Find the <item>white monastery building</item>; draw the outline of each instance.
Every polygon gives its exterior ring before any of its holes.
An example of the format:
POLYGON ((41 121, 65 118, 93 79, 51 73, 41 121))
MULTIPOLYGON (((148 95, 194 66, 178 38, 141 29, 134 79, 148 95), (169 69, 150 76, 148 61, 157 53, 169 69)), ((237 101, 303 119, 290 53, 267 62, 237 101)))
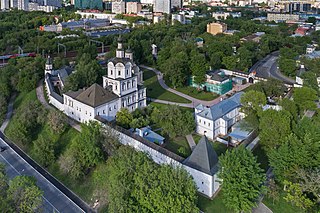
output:
MULTIPOLYGON (((109 60, 107 71, 107 75, 103 77, 103 87, 96 83, 88 88, 84 88, 77 91, 69 91, 63 94, 62 102, 63 106, 57 107, 61 110, 68 116, 80 122, 86 122, 90 120, 94 120, 97 115, 109 121, 114 120, 118 111, 122 108, 127 108, 132 111, 138 108, 146 107, 146 90, 143 86, 143 75, 139 68, 133 61, 133 54, 131 50, 124 51, 121 37, 118 40, 118 47, 116 51, 116 57, 109 60)), ((50 78, 50 83, 55 82, 55 77, 57 80, 54 86, 60 85, 63 86, 63 81, 60 77, 63 69, 57 71, 52 69, 52 63, 49 57, 46 64, 46 78, 50 78)))
POLYGON ((228 132, 228 130, 231 126, 244 117, 244 114, 240 112, 241 102, 240 104, 240 99, 243 92, 239 92, 229 98, 224 100, 219 103, 214 105, 209 108, 205 107, 201 104, 196 107, 195 110, 196 132, 202 135, 206 135, 208 138, 213 139, 219 136, 226 135, 228 132))

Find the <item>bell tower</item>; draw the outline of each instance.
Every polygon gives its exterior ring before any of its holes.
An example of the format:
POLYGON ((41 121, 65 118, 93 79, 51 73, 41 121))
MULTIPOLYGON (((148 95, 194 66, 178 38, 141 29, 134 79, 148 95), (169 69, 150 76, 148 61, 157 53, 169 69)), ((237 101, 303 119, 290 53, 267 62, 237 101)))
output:
POLYGON ((120 35, 117 41, 118 41, 118 46, 116 52, 116 57, 119 58, 124 58, 124 53, 122 41, 121 35, 120 35))
POLYGON ((51 74, 52 74, 53 70, 52 58, 48 55, 47 60, 45 66, 45 74, 48 74, 46 73, 51 74))

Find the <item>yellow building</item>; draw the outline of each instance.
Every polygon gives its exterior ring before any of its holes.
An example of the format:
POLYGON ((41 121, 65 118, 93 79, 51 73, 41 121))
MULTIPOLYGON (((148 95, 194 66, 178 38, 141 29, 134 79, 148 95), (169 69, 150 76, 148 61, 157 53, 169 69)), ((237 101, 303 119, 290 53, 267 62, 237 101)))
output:
POLYGON ((227 31, 227 25, 223 23, 210 23, 208 24, 207 25, 207 32, 213 35, 216 35, 220 33, 225 33, 223 32, 227 31))

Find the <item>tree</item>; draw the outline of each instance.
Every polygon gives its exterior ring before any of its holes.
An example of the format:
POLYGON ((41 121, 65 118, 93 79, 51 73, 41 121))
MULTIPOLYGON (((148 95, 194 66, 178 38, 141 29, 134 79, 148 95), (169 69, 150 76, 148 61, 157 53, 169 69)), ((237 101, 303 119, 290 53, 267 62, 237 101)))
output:
POLYGON ((225 69, 231 70, 235 70, 237 66, 238 59, 234 56, 225 56, 227 57, 223 57, 222 62, 222 64, 227 68, 225 69))
POLYGON ((16 176, 15 178, 11 180, 9 184, 9 188, 7 192, 9 201, 13 205, 16 212, 34 212, 39 211, 42 205, 43 200, 42 199, 43 192, 40 190, 36 184, 36 180, 32 177, 26 176, 16 176))
POLYGON ((319 186, 320 178, 320 167, 313 169, 301 169, 297 171, 297 178, 299 181, 301 188, 302 191, 307 193, 311 193, 315 199, 318 204, 320 200, 320 184, 319 186))
POLYGON ((306 134, 301 140, 295 134, 291 134, 281 143, 277 149, 272 149, 267 153, 269 160, 270 165, 273 169, 275 176, 276 180, 282 183, 285 180, 292 181, 296 180, 296 174, 299 169, 304 169, 316 167, 319 165, 319 161, 320 157, 319 155, 320 147, 311 140, 310 139, 310 135, 306 134))
POLYGON ((261 193, 264 192, 265 188, 263 184, 266 179, 262 169, 260 168, 256 158, 251 151, 247 150, 244 146, 240 146, 240 147, 231 151, 229 149, 220 159, 220 163, 221 167, 220 171, 219 176, 222 180, 223 201, 228 208, 236 212, 245 211, 250 211, 253 207, 257 206, 257 200, 261 193))
POLYGON ((63 155, 59 158, 59 164, 62 171, 71 175, 73 179, 78 179, 82 177, 89 172, 89 170, 95 166, 104 159, 101 142, 103 141, 103 135, 101 127, 99 123, 90 121, 89 123, 81 125, 81 133, 74 138, 70 146, 63 155))
POLYGON ((280 57, 279 60, 279 68, 281 72, 288 76, 295 76, 296 70, 297 69, 295 60, 291 59, 287 59, 287 58, 280 57))
POLYGON ((250 90, 241 96, 241 102, 242 106, 241 110, 246 114, 246 116, 244 120, 246 124, 247 125, 255 129, 259 127, 259 115, 262 111, 262 107, 267 103, 266 97, 263 92, 256 91, 254 90, 250 90))
POLYGON ((204 55, 199 53, 195 51, 193 51, 192 53, 191 51, 190 63, 190 67, 192 75, 195 78, 193 79, 196 84, 200 84, 204 82, 207 69, 206 64, 206 60, 204 55))
POLYGON ((270 110, 266 110, 261 113, 259 125, 260 132, 259 137, 264 148, 268 151, 271 149, 273 149, 277 148, 282 141, 291 133, 291 117, 289 113, 285 111, 281 110, 282 111, 270 110))
POLYGON ((66 128, 66 119, 65 115, 60 112, 56 110, 50 110, 47 117, 51 132, 55 134, 59 134, 63 133, 66 128))
POLYGON ((157 165, 142 152, 137 152, 131 148, 126 146, 121 146, 115 155, 108 159, 106 166, 102 167, 95 171, 93 175, 95 181, 101 188, 101 190, 108 191, 109 208, 107 209, 111 212, 187 212, 200 212, 196 205, 197 197, 195 184, 187 172, 181 168, 173 168, 168 165, 157 165), (159 199, 159 197, 166 195, 167 199, 159 199))
POLYGON ((279 190, 274 179, 270 179, 268 183, 267 196, 272 199, 274 205, 274 203, 277 199, 278 201, 279 199, 279 190))
MULTIPOLYGON (((157 122, 161 125, 162 129, 162 133, 165 134, 169 135, 169 137, 173 138, 177 136, 183 136, 189 134, 193 131, 195 127, 194 118, 191 112, 183 112, 178 106, 174 105, 168 105, 161 111, 155 113, 159 113, 157 119, 156 117, 157 122)), ((155 117, 155 114, 153 114, 153 117, 155 117)))
POLYGON ((309 110, 307 109, 313 110, 311 109, 316 109, 316 105, 315 101, 318 99, 317 92, 314 90, 310 88, 306 87, 301 87, 303 88, 295 88, 293 94, 293 98, 296 104, 298 105, 300 114, 304 113, 304 110, 309 110))
POLYGON ((286 189, 285 191, 287 192, 285 197, 283 198, 288 202, 290 202, 296 206, 303 209, 307 209, 311 208, 314 204, 302 191, 300 184, 297 183, 293 183, 289 181, 284 181, 284 184, 286 189))
POLYGON ((293 118, 294 121, 297 121, 298 117, 298 110, 297 106, 294 101, 287 98, 285 98, 281 100, 280 105, 281 105, 283 110, 285 110, 290 113, 292 118, 293 118))
POLYGON ((35 141, 34 142, 34 147, 33 145, 35 156, 35 157, 40 164, 46 167, 51 165, 54 161, 55 160, 55 156, 54 143, 51 138, 47 137, 46 139, 44 136, 40 135, 38 139, 35 141))
POLYGON ((122 108, 117 112, 116 117, 117 124, 125 128, 129 128, 130 126, 131 121, 132 123, 133 117, 127 108, 122 108))

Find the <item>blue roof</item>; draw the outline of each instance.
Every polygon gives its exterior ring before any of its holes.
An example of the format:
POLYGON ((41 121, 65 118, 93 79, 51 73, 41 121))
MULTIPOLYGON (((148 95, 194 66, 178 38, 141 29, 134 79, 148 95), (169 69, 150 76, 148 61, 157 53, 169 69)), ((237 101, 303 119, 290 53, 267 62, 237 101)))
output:
POLYGON ((241 141, 247 138, 250 134, 251 133, 247 131, 243 131, 241 130, 237 129, 233 131, 227 136, 229 136, 233 138, 241 141))
POLYGON ((139 136, 139 130, 142 131, 143 135, 143 139, 144 138, 150 141, 151 142, 157 142, 161 144, 161 142, 162 144, 165 138, 158 134, 152 131, 150 127, 148 126, 146 127, 144 127, 139 129, 135 129, 135 134, 138 134, 139 136))
POLYGON ((222 101, 217 104, 214 105, 209 108, 205 108, 202 112, 198 113, 199 116, 210 119, 211 120, 217 120, 217 119, 222 117, 231 111, 241 106, 241 104, 240 99, 242 94, 244 94, 244 92, 238 92, 229 98, 222 101))

